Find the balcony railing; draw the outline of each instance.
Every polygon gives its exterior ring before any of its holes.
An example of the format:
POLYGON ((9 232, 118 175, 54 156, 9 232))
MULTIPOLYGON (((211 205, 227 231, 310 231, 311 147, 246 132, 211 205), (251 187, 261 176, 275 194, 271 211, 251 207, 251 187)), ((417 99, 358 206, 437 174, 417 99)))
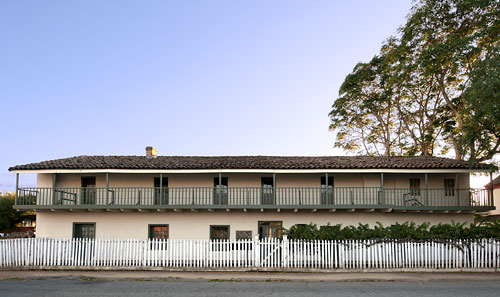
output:
POLYGON ((423 189, 364 187, 305 188, 274 188, 266 187, 262 188, 250 187, 233 188, 205 187, 167 188, 141 187, 120 187, 100 188, 19 188, 16 197, 16 207, 22 209, 40 209, 49 208, 68 209, 149 208, 153 209, 162 208, 281 208, 344 208, 348 209, 357 208, 432 209, 459 209, 478 210, 493 209, 490 191, 482 189, 423 189))

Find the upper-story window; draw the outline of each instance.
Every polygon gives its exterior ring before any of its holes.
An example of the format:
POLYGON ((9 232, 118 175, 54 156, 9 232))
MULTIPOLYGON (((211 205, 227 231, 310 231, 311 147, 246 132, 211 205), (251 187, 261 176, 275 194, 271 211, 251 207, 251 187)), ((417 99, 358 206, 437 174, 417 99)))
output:
POLYGON ((326 176, 321 176, 320 180, 321 184, 321 204, 324 205, 330 204, 334 204, 334 197, 333 193, 334 181, 334 177, 329 175, 328 180, 328 184, 327 181, 326 176))
POLYGON ((261 203, 265 205, 270 205, 275 204, 274 186, 274 182, 273 177, 263 177, 261 178, 262 196, 261 203))
MULTIPOLYGON (((321 182, 321 188, 325 188, 327 185, 326 180, 326 176, 321 176, 320 180, 321 182)), ((334 178, 333 176, 329 176, 328 179, 328 187, 334 187, 334 178)))
POLYGON ((214 187, 222 186, 223 187, 227 188, 228 186, 228 177, 222 177, 221 180, 220 184, 219 182, 219 177, 215 177, 214 180, 214 187))
POLYGON ((228 177, 222 177, 219 181, 219 177, 215 177, 214 180, 214 199, 213 203, 217 205, 221 205, 228 204, 228 177))
POLYGON ((419 196, 421 195, 420 186, 420 179, 415 178, 411 178, 413 179, 410 179, 410 195, 415 196, 419 196))
POLYGON ((454 196, 455 194, 455 180, 453 179, 444 179, 444 186, 445 196, 454 196))
POLYGON ((168 178, 164 176, 161 180, 161 184, 160 182, 160 177, 154 177, 154 185, 155 189, 154 194, 154 204, 157 205, 169 205, 168 201, 169 197, 168 192, 168 178), (160 191, 160 186, 161 185, 161 189, 160 191))

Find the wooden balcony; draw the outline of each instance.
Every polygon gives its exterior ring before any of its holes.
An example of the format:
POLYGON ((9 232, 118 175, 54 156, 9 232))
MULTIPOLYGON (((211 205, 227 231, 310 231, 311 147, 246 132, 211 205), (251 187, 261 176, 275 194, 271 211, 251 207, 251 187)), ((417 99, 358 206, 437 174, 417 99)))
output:
POLYGON ((175 188, 141 187, 116 187, 102 188, 91 187, 87 188, 19 188, 17 192, 15 208, 21 210, 128 210, 132 209, 139 210, 200 210, 235 209, 250 210, 254 209, 263 210, 311 209, 318 210, 324 209, 332 211, 339 210, 354 210, 358 209, 390 211, 407 210, 440 211, 484 211, 494 209, 490 191, 482 189, 425 189, 361 187, 298 188, 247 187, 243 188, 221 187, 197 187, 175 188))

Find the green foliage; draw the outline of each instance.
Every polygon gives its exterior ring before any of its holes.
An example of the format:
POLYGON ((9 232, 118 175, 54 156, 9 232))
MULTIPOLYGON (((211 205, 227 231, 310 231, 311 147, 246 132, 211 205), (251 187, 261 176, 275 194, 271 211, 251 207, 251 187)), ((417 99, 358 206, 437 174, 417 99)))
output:
POLYGON ((421 0, 416 2, 398 36, 389 38, 380 51, 370 62, 357 64, 351 74, 347 75, 329 114, 331 121, 330 130, 337 132, 335 146, 358 154, 377 155, 427 155, 446 154, 453 148, 456 158, 473 162, 490 160, 500 152, 499 101, 500 60, 499 56, 500 38, 500 2, 488 0, 421 0))
POLYGON ((31 212, 17 212, 13 207, 15 203, 15 196, 12 194, 8 194, 4 195, 0 195, 0 232, 10 232, 16 230, 16 224, 20 223, 25 219, 35 220, 35 215, 31 212))
POLYGON ((346 240, 357 239, 361 240, 368 239, 396 239, 419 240, 435 240, 464 239, 471 240, 487 238, 500 239, 500 221, 486 221, 478 224, 472 224, 468 225, 464 223, 439 224, 431 226, 430 223, 417 224, 413 222, 398 223, 385 227, 380 222, 371 228, 368 224, 360 224, 357 226, 347 226, 343 227, 339 224, 331 226, 330 224, 319 227, 314 223, 293 225, 290 229, 284 229, 284 233, 289 239, 300 240, 346 240))
POLYGON ((13 195, 7 195, 3 196, 0 196, 0 232, 12 231, 16 224, 22 221, 22 219, 19 215, 14 209, 13 207, 15 200, 13 195))
POLYGON ((463 115, 464 120, 463 127, 463 133, 458 140, 462 147, 468 147, 471 161, 490 159, 493 155, 499 151, 500 143, 500 102, 500 47, 496 47, 489 52, 485 58, 480 60, 474 64, 470 77, 470 84, 464 93, 464 110, 468 112, 463 115))

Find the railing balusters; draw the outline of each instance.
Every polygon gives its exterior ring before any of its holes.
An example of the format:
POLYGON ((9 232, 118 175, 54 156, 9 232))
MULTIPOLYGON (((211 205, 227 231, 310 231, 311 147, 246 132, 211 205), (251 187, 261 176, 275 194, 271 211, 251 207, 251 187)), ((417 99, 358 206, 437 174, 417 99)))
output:
POLYGON ((158 188, 150 187, 110 187, 110 200, 106 203, 106 188, 83 188, 79 187, 49 188, 18 188, 15 202, 18 207, 38 205, 43 206, 54 206, 70 208, 77 207, 89 208, 96 207, 135 207, 140 206, 163 207, 190 207, 194 206, 221 207, 234 206, 238 207, 259 206, 263 203, 267 206, 296 208, 301 205, 327 208, 337 207, 376 206, 382 208, 401 207, 410 209, 458 207, 470 209, 491 207, 489 197, 490 191, 482 189, 460 189, 460 195, 447 189, 429 189, 427 201, 423 190, 418 191, 407 188, 384 188, 385 195, 381 194, 379 187, 338 187, 330 188, 308 187, 290 187, 266 189, 259 187, 239 187, 229 188, 219 196, 213 196, 218 193, 213 187, 178 187, 164 188, 164 200, 159 198, 158 188), (223 196, 227 194, 227 202, 223 196), (381 197, 385 197, 384 201, 380 201, 381 197), (51 199, 54 193, 56 199, 51 199))

